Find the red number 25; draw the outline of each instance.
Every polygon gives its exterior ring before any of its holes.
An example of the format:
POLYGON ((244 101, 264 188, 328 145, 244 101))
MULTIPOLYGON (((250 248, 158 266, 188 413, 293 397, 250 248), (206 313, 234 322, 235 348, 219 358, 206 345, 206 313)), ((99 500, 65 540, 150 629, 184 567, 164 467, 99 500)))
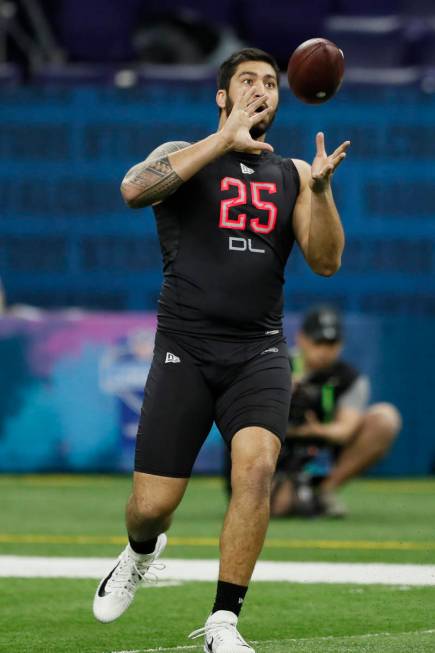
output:
MULTIPOLYGON (((226 177, 221 180, 221 191, 228 191, 232 185, 238 189, 238 196, 222 200, 221 199, 219 227, 240 230, 245 230, 247 225, 247 217, 246 213, 241 213, 235 218, 230 218, 229 213, 230 208, 247 204, 247 197, 248 191, 247 184, 243 181, 236 178, 226 177)), ((266 234, 271 232, 275 228, 277 217, 277 206, 273 203, 269 201, 265 201, 261 199, 261 192, 266 191, 270 194, 276 193, 276 183, 266 182, 250 182, 250 189, 251 199, 253 206, 268 213, 267 222, 263 224, 258 217, 250 219, 250 227, 254 232, 266 234)))

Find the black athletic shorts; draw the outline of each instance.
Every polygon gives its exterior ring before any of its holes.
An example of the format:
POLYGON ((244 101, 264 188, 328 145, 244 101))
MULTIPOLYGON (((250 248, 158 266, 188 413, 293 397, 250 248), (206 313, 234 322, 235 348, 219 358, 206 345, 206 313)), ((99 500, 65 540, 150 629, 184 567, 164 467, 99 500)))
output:
POLYGON ((257 426, 267 429, 284 441, 289 411, 291 380, 287 345, 282 335, 246 342, 224 342, 157 332, 152 364, 145 387, 136 445, 135 471, 170 477, 188 478, 200 449, 215 421, 228 447, 236 433, 244 427, 257 426))

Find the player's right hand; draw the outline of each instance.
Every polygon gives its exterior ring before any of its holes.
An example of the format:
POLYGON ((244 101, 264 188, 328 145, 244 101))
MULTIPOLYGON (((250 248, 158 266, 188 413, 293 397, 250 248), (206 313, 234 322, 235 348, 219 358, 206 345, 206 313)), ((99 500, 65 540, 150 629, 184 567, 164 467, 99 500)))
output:
POLYGON ((242 90, 234 103, 232 110, 220 132, 230 150, 253 152, 260 150, 273 151, 273 147, 267 143, 253 139, 250 133, 250 129, 268 116, 271 110, 267 105, 267 95, 258 96, 258 90, 253 86, 242 90), (256 112, 261 106, 266 106, 263 110, 256 112))

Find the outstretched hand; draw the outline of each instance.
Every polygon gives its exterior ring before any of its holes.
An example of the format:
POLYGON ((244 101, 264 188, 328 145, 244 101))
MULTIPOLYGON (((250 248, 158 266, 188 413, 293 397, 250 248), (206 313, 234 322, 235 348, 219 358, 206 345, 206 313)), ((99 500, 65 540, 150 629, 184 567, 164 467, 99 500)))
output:
POLYGON ((338 166, 346 156, 346 152, 350 145, 350 141, 343 142, 332 154, 328 156, 325 149, 324 134, 320 131, 316 136, 316 154, 311 167, 311 176, 310 187, 313 192, 322 192, 329 186, 332 175, 338 166))
POLYGON ((244 89, 237 98, 221 132, 231 149, 251 152, 260 150, 273 151, 273 147, 267 143, 253 139, 250 133, 251 128, 268 116, 271 110, 267 105, 267 95, 257 96, 257 90, 254 86, 244 89), (266 107, 260 111, 258 111, 262 106, 266 107))

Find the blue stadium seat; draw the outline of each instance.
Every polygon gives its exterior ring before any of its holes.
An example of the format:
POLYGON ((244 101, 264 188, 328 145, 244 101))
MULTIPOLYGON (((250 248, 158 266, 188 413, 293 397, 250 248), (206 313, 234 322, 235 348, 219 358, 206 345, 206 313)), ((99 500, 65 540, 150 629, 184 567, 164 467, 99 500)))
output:
POLYGON ((395 14, 399 13, 401 5, 401 0, 364 0, 364 3, 359 0, 339 0, 335 12, 339 14, 367 16, 379 16, 395 14))
POLYGON ((160 82, 180 82, 181 84, 190 83, 196 83, 203 84, 206 82, 215 82, 216 78, 216 66, 198 64, 194 65, 188 65, 180 64, 176 65, 148 64, 149 63, 135 67, 134 72, 137 79, 137 83, 160 82))
POLYGON ((264 0, 241 0, 240 4, 241 18, 241 35, 250 46, 257 47, 273 52, 281 65, 285 65, 294 48, 307 39, 322 36, 324 22, 332 7, 330 0, 318 0, 314 2, 279 0, 274 0, 273 4, 264 0))
POLYGON ((10 63, 0 63, 0 86, 4 87, 7 86, 15 86, 19 84, 22 80, 22 73, 21 69, 18 65, 10 63))
POLYGON ((435 67, 435 24, 432 29, 428 28, 425 32, 422 37, 416 45, 415 49, 416 63, 422 66, 435 67))
POLYGON ((62 0, 53 18, 58 36, 71 61, 105 62, 103 61, 122 62, 133 61, 136 57, 132 42, 132 36, 137 27, 146 20, 146 16, 178 13, 184 9, 191 10, 215 23, 228 24, 234 23, 234 10, 235 0, 222 0, 218 2, 195 0, 185 0, 181 2, 170 0, 121 0, 92 0, 62 0))
POLYGON ((326 36, 340 47, 344 51, 346 66, 365 67, 397 67, 406 64, 406 45, 401 20, 396 16, 375 17, 335 16, 327 21, 326 36))
POLYGON ((57 84, 71 85, 94 84, 113 84, 116 71, 116 67, 112 65, 83 63, 85 64, 78 64, 48 65, 42 66, 35 71, 32 76, 32 81, 42 85, 57 84))
POLYGON ((142 12, 143 0, 91 0, 62 0, 53 19, 55 23, 58 36, 70 59, 74 61, 89 61, 93 62, 114 61, 130 61, 133 57, 131 38, 138 15, 142 12))
POLYGON ((431 16, 435 17, 435 4, 434 0, 400 0, 400 9, 401 13, 407 16, 422 17, 431 16))
POLYGON ((217 2, 213 0, 183 0, 176 2, 173 0, 147 0, 144 7, 144 12, 148 14, 159 15, 180 12, 184 10, 190 10, 214 23, 218 23, 222 25, 234 25, 236 14, 236 10, 237 0, 220 0, 217 2))
POLYGON ((435 66, 432 67, 424 68, 422 73, 421 84, 421 89, 428 94, 433 95, 435 92, 435 66))

